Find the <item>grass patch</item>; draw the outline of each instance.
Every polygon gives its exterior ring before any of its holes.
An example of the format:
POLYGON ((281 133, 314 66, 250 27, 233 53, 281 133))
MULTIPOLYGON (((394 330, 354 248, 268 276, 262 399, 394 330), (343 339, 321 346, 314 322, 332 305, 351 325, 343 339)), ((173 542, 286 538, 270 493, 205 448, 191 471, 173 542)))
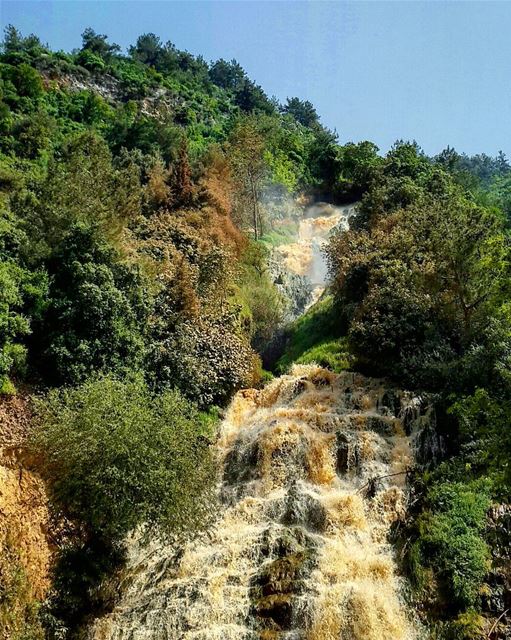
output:
POLYGON ((345 370, 349 367, 349 359, 347 349, 346 338, 339 338, 341 339, 328 340, 314 346, 306 351, 294 361, 299 364, 317 364, 323 367, 330 369, 335 372, 339 372, 345 370))
POLYGON ((288 338, 284 354, 276 361, 275 368, 276 373, 283 373, 294 363, 309 364, 313 362, 329 368, 335 371, 345 370, 349 366, 346 339, 340 336, 340 321, 331 295, 326 295, 304 314, 291 323, 288 329, 288 338))
POLYGON ((443 482, 434 483, 427 493, 425 507, 415 522, 418 536, 408 552, 410 578, 420 594, 425 590, 433 575, 438 588, 438 596, 444 608, 454 613, 467 614, 461 621, 466 625, 474 620, 467 613, 479 605, 479 598, 483 587, 484 579, 490 566, 490 552, 483 535, 486 522, 486 513, 491 503, 489 482, 485 480, 466 482, 454 482, 449 479, 443 482))
POLYGON ((279 226, 278 228, 273 228, 262 236, 259 240, 270 248, 279 246, 283 244, 289 244, 297 241, 298 229, 298 223, 291 222, 288 224, 279 226))

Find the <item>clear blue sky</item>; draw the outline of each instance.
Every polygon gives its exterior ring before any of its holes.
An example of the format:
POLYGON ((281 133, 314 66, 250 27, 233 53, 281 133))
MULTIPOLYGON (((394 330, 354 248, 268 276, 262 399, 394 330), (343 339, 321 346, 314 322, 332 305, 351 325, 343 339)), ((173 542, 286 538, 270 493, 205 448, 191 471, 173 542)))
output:
POLYGON ((416 139, 427 153, 434 154, 449 144, 469 154, 483 152, 494 154, 501 148, 511 157, 511 2, 399 2, 245 1, 189 1, 185 2, 141 0, 123 1, 46 1, 0 0, 1 26, 12 23, 24 33, 34 32, 52 47, 68 50, 80 46, 80 34, 87 25, 125 47, 134 42, 139 34, 150 31, 195 54, 202 54, 207 60, 236 58, 257 83, 280 100, 296 95, 314 103, 325 125, 338 131, 341 141, 369 139, 377 143, 384 152, 397 138, 416 139))

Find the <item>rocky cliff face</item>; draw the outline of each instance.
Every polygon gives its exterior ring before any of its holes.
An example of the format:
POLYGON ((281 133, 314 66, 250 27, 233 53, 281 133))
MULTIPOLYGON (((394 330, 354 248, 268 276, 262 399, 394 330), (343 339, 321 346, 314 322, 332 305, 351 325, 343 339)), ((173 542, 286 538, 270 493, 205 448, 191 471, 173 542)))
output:
POLYGON ((0 400, 0 612, 0 639, 10 640, 26 629, 27 625, 31 624, 36 604, 44 599, 50 586, 49 575, 50 564, 54 548, 51 537, 50 515, 44 485, 40 477, 32 469, 24 445, 30 423, 30 412, 27 400, 22 395, 0 400))
MULTIPOLYGON (((56 73, 43 69, 39 70, 47 87, 53 84, 71 92, 90 91, 100 96, 108 102, 113 104, 127 101, 129 97, 121 81, 111 75, 105 73, 97 76, 88 72, 84 69, 82 73, 56 73)), ((152 116, 162 121, 175 115, 176 110, 186 106, 184 99, 176 95, 169 90, 162 87, 158 87, 150 90, 147 95, 139 100, 141 114, 152 116)))
POLYGON ((301 315, 310 304, 313 296, 313 285, 307 276, 291 272, 286 267, 284 263, 279 258, 274 256, 270 261, 269 265, 271 277, 276 287, 288 303, 286 320, 291 321, 301 315))

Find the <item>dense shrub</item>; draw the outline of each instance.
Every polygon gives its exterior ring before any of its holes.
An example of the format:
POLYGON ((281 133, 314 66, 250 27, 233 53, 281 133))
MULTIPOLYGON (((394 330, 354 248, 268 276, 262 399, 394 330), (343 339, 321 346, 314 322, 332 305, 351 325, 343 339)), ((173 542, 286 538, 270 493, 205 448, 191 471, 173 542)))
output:
POLYGON ((424 567, 431 567, 436 577, 440 581, 445 600, 454 611, 459 611, 477 604, 482 584, 489 567, 490 556, 488 547, 481 535, 484 530, 486 522, 486 513, 490 505, 489 493, 490 489, 488 483, 475 483, 467 484, 456 482, 434 484, 427 495, 427 507, 416 522, 420 535, 411 554, 418 553, 414 575, 420 586, 424 586, 424 567))
POLYGON ((245 249, 241 256, 237 291, 234 299, 234 303, 240 303, 246 311, 244 322, 251 339, 251 343, 255 350, 262 352, 282 323, 285 315, 287 302, 277 289, 270 276, 268 268, 268 255, 262 243, 250 243, 245 249))
POLYGON ((53 504, 75 522, 82 523, 106 540, 119 540, 141 525, 154 533, 180 533, 201 525, 209 509, 210 494, 213 484, 208 446, 211 433, 208 425, 195 408, 176 391, 169 391, 153 397, 141 381, 121 382, 109 377, 84 383, 81 387, 53 390, 37 403, 37 429, 33 437, 33 445, 42 458, 42 469, 53 504))
POLYGON ((90 50, 86 49, 80 51, 77 55, 75 59, 76 63, 82 66, 88 70, 94 72, 99 72, 105 69, 105 63, 103 59, 97 54, 90 50))
POLYGON ((501 398, 495 394, 495 389, 489 390, 478 388, 472 395, 459 398, 450 408, 450 413, 456 416, 459 422, 461 444, 464 456, 472 471, 479 474, 486 474, 492 477, 496 491, 499 497, 507 501, 510 497, 511 481, 511 469, 508 462, 511 454, 511 436, 509 428, 511 417, 511 405, 507 397, 501 398))
POLYGON ((25 369, 27 350, 25 338, 32 332, 32 321, 40 319, 46 305, 48 286, 46 274, 42 271, 35 272, 22 267, 16 259, 19 255, 20 248, 25 240, 25 236, 15 224, 11 216, 4 214, 0 219, 0 394, 15 391, 9 376, 22 374, 25 369))
POLYGON ((224 322, 214 322, 198 319, 193 322, 181 322, 173 332, 161 341, 153 342, 148 365, 150 373, 157 384, 166 387, 177 387, 188 397, 193 399, 204 407, 215 404, 224 405, 234 391, 252 382, 255 360, 247 341, 224 322))
POLYGON ((150 299, 145 281, 138 268, 122 261, 116 251, 93 230, 78 224, 70 232, 48 265, 51 279, 49 308, 36 338, 47 367, 47 375, 57 382, 80 383, 92 373, 125 372, 141 367, 144 355, 144 325, 150 309, 150 299))
POLYGON ((491 211, 476 206, 466 199, 452 196, 439 201, 427 196, 422 202, 375 219, 369 230, 355 230, 335 236, 329 248, 329 259, 334 282, 334 290, 339 306, 345 306, 350 321, 349 334, 350 345, 361 366, 371 371, 403 379, 412 379, 415 384, 442 387, 449 372, 442 372, 439 364, 454 361, 471 348, 482 329, 505 299, 508 282, 506 278, 509 249, 501 219, 491 211), (439 376, 435 381, 433 371, 439 376))

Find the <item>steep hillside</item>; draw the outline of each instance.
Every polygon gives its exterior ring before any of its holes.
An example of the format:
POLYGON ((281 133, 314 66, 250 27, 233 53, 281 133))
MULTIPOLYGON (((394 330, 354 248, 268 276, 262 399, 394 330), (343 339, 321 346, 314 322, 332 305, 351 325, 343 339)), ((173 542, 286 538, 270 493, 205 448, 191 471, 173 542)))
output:
POLYGON ((78 50, 58 53, 9 26, 0 51, 0 501, 0 635, 9 640, 81 640, 105 614, 107 637, 157 639, 159 631, 145 620, 153 615, 174 632, 200 631, 205 606, 219 628, 269 638, 295 633, 324 640, 410 637, 415 626, 435 640, 492 640, 509 637, 509 542, 511 378, 511 319, 510 166, 504 155, 468 157, 449 148, 431 159, 414 143, 398 141, 384 157, 371 141, 341 144, 337 134, 324 127, 313 105, 294 96, 282 104, 268 97, 235 60, 208 62, 146 33, 124 53, 104 35, 85 28, 78 50), (143 570, 123 595, 128 542, 136 534, 142 553, 166 541, 149 580, 157 600, 148 602, 143 570), (410 389, 410 397, 433 404, 427 429, 414 434, 415 456, 407 456, 409 412, 396 395, 384 401, 375 388, 410 389), (402 456, 408 483, 378 482, 402 456), (249 537, 231 548, 229 524, 243 522, 249 537), (54 538, 55 517, 66 522, 66 540, 54 538), (249 536, 270 521, 269 532, 251 546, 249 536), (235 439, 218 446, 218 425, 235 439), (269 384, 262 363, 282 377, 269 384), (236 573, 223 570, 236 550, 236 573), (299 364, 310 373, 288 375, 289 367, 299 364), (186 607, 194 605, 197 619, 186 621, 186 607), (224 491, 218 494, 218 473, 224 473, 224 491), (218 464, 218 451, 233 458, 218 464), (166 600, 175 608, 167 620, 166 600), (412 612, 401 602, 406 591, 412 612))

